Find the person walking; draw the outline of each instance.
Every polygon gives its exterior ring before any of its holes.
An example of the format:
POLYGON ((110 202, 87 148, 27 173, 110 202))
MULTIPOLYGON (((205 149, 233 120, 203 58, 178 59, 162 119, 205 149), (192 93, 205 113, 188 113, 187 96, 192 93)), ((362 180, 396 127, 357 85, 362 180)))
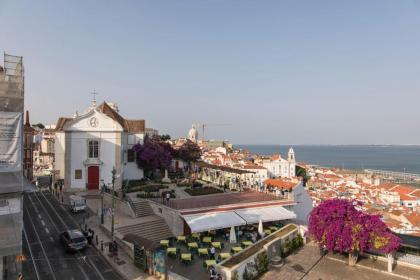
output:
POLYGON ((210 255, 211 259, 215 259, 215 256, 216 250, 214 246, 213 245, 210 249, 210 255))

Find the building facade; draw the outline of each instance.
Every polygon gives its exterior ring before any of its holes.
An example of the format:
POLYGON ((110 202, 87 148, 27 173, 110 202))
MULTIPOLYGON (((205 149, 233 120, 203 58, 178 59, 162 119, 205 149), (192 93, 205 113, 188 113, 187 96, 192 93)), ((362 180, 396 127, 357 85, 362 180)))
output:
POLYGON ((288 152, 288 156, 287 160, 282 158, 280 154, 279 155, 275 155, 270 158, 262 159, 261 165, 266 168, 268 172, 268 176, 271 178, 275 178, 279 177, 288 178, 294 177, 296 174, 296 163, 295 154, 293 148, 290 148, 288 152))
POLYGON ((104 184, 110 186, 112 182, 112 171, 114 167, 117 173, 115 184, 116 188, 120 188, 124 180, 137 180, 143 178, 143 171, 137 167, 132 146, 138 143, 143 143, 145 132, 145 120, 127 120, 120 115, 115 107, 105 102, 98 106, 94 103, 85 113, 80 115, 76 114, 73 118, 60 118, 57 123, 55 133, 55 161, 54 172, 59 179, 64 179, 64 187, 66 191, 89 190, 97 190, 104 184))

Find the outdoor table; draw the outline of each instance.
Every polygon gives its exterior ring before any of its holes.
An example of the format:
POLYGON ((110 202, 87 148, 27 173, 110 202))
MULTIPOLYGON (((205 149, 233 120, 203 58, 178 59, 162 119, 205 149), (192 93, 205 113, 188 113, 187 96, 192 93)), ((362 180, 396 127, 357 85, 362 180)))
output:
POLYGON ((204 255, 208 255, 208 248, 199 248, 198 251, 199 256, 204 255))
POLYGON ((192 236, 192 238, 197 239, 201 238, 200 237, 200 233, 193 233, 192 236))
POLYGON ((271 230, 267 229, 265 230, 264 231, 264 232, 266 235, 270 235, 271 234, 271 230))
POLYGON ((239 252, 242 251, 242 247, 233 247, 232 246, 231 251, 235 254, 239 252))
POLYGON ((160 240, 160 245, 164 247, 168 247, 169 245, 169 240, 160 240))
POLYGON ((253 244, 251 241, 243 241, 242 244, 243 246, 247 247, 253 244))
POLYGON ((198 248, 198 246, 197 242, 190 242, 192 243, 188 243, 187 245, 189 249, 194 249, 198 248))
POLYGON ((167 254, 170 255, 176 255, 177 253, 177 248, 173 247, 169 248, 167 248, 167 254))
POLYGON ((191 253, 184 253, 182 254, 181 255, 181 260, 184 261, 192 261, 192 257, 191 253))
POLYGON ((212 266, 215 266, 216 264, 216 260, 206 260, 205 263, 205 265, 207 269, 212 266))
POLYGON ((276 231, 279 229, 277 227, 273 226, 272 226, 268 228, 272 231, 276 231))
POLYGON ((186 240, 186 236, 177 236, 177 241, 180 242, 185 242, 186 240))
POLYGON ((231 257, 231 254, 229 253, 220 253, 220 257, 223 261, 224 260, 231 257))
POLYGON ((212 241, 212 237, 208 236, 204 237, 203 238, 203 243, 211 243, 212 241))
POLYGON ((221 249, 221 242, 213 242, 211 243, 214 248, 221 249))

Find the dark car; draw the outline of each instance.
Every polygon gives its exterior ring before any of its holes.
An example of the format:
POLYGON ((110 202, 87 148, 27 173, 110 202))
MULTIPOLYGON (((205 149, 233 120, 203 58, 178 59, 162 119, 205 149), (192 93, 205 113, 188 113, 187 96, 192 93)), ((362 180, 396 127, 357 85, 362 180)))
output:
POLYGON ((83 233, 79 230, 68 230, 66 231, 61 233, 60 236, 60 240, 66 251, 74 251, 72 252, 84 250, 87 246, 88 243, 86 238, 83 233))

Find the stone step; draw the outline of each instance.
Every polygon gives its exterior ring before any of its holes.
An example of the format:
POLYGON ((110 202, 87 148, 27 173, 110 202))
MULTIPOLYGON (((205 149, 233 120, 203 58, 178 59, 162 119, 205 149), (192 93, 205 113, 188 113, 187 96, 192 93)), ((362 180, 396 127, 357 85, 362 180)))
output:
POLYGON ((120 227, 115 230, 122 235, 130 234, 129 233, 138 235, 148 239, 157 241, 168 238, 173 236, 168 227, 165 220, 155 215, 149 215, 150 219, 147 221, 141 222, 138 224, 120 227))

